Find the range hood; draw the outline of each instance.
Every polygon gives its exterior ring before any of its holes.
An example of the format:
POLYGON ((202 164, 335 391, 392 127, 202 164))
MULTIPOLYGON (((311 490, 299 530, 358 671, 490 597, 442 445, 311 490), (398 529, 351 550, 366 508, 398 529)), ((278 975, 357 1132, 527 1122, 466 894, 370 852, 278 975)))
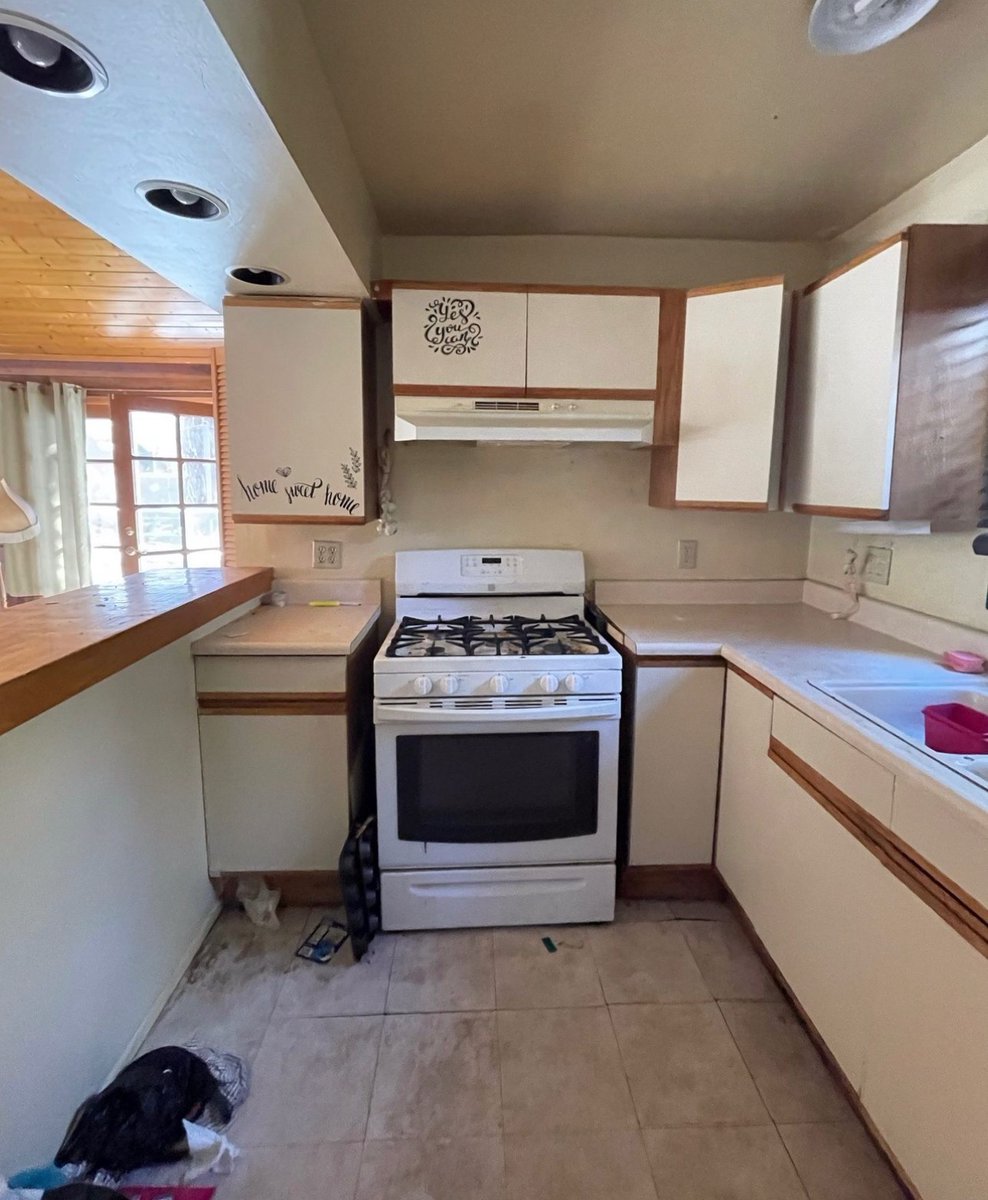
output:
POLYGON ((617 443, 629 446, 645 446, 651 444, 654 418, 654 402, 650 399, 618 400, 577 397, 560 399, 435 397, 397 395, 395 399, 395 441, 419 440, 516 443, 617 443))

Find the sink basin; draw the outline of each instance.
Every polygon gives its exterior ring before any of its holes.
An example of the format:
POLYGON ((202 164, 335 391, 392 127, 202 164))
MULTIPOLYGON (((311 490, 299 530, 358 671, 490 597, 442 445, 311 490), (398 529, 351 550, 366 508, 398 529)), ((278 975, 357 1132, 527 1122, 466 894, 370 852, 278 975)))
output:
POLYGON ((926 746, 923 711, 926 706, 936 704, 960 703, 988 713, 988 679, 984 682, 932 683, 870 683, 814 682, 814 686, 827 695, 911 744, 935 760, 967 777, 983 787, 988 788, 988 755, 956 755, 937 752, 926 746))

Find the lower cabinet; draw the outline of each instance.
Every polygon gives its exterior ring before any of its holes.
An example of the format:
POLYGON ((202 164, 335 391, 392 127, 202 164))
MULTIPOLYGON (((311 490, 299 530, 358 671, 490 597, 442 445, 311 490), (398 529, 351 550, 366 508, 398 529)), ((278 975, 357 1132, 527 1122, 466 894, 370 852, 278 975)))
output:
POLYGON ((726 692, 716 864, 796 998, 836 1059, 883 1139, 924 1200, 967 1200, 984 1195, 988 1170, 988 1039, 983 1035, 988 1004, 988 959, 921 899, 834 816, 768 756, 773 718, 773 698, 729 671, 726 692))
POLYGON ((210 874, 253 871, 334 870, 349 828, 349 781, 346 715, 233 715, 202 712, 199 719, 210 874))
POLYGON ((724 669, 716 659, 711 665, 638 664, 635 679, 629 863, 633 866, 711 864, 716 813, 720 731, 723 703, 724 669))

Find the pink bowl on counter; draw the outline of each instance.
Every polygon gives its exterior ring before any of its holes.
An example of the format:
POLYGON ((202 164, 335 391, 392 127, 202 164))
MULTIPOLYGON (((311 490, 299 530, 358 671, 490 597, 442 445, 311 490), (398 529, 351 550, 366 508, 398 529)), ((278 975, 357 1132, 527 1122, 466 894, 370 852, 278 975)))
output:
POLYGON ((926 706, 923 710, 925 722, 925 742, 929 748, 943 753, 977 755, 988 754, 988 714, 962 703, 946 703, 926 706))

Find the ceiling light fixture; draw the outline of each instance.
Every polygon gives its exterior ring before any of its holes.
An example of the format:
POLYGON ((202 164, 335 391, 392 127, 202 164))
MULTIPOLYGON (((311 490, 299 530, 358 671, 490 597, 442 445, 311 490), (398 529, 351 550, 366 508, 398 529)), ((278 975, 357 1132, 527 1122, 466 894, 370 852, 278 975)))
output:
POLYGON ((825 54, 837 55, 862 53, 874 49, 895 39, 914 26, 936 6, 939 0, 816 0, 809 22, 809 39, 814 48, 825 54))
POLYGON ((289 281, 289 277, 283 273, 273 269, 261 267, 238 266, 228 269, 227 275, 238 282, 256 286, 269 287, 282 285, 289 281))
POLYGON ((106 88, 108 81, 107 73, 97 58, 88 49, 60 30, 25 15, 0 11, 0 73, 27 86, 52 94, 75 97, 90 97, 106 88))
POLYGON ((148 180, 139 184, 136 190, 150 205, 159 210, 179 217, 201 220, 215 220, 228 214, 228 205, 218 197, 202 189, 186 184, 163 180, 148 180))

